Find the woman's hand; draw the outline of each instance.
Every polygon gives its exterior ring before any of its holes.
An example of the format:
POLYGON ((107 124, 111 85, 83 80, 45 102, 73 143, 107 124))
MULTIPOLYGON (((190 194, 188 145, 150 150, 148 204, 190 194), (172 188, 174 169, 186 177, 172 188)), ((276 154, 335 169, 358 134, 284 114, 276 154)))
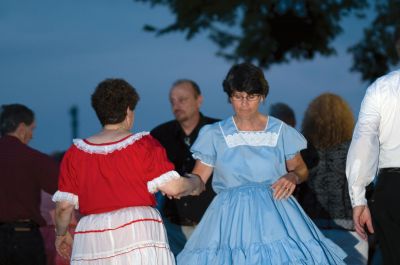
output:
POLYGON ((73 239, 70 233, 68 231, 66 234, 62 236, 57 236, 56 234, 55 246, 57 251, 59 255, 65 259, 70 260, 71 256, 73 241, 73 239))
POLYGON ((63 235, 56 235, 55 245, 58 253, 65 259, 69 260, 71 255, 72 249, 72 245, 73 241, 72 237, 68 231, 68 227, 71 221, 72 215, 74 209, 74 205, 69 202, 65 201, 56 201, 55 220, 56 233, 65 234, 63 235))
POLYGON ((206 189, 205 184, 202 180, 200 176, 195 174, 190 174, 191 176, 189 180, 191 181, 194 188, 190 194, 188 195, 197 196, 199 195, 206 189))
POLYGON ((276 182, 271 185, 273 186, 271 186, 274 191, 274 198, 278 200, 284 199, 288 199, 292 194, 295 190, 298 179, 298 176, 293 172, 288 172, 288 173, 279 178, 276 182))
POLYGON ((171 199, 175 196, 180 193, 183 185, 182 180, 184 179, 181 177, 179 178, 170 180, 167 182, 159 186, 158 189, 161 193, 171 199))
POLYGON ((213 168, 207 165, 203 164, 200 160, 196 160, 196 163, 192 172, 192 174, 187 174, 193 177, 185 178, 187 177, 182 177, 178 179, 172 180, 157 188, 163 193, 167 195, 170 198, 174 198, 178 199, 183 196, 194 195, 194 196, 198 195, 205 190, 205 184, 211 175, 213 170, 213 168))
POLYGON ((182 177, 178 179, 172 180, 160 186, 159 189, 162 193, 166 195, 170 198, 180 199, 182 197, 190 195, 194 196, 198 195, 205 190, 205 185, 199 176, 192 174, 190 177, 182 177))
POLYGON ((279 200, 282 199, 286 199, 290 197, 294 191, 296 187, 296 185, 306 180, 308 175, 308 170, 299 152, 291 159, 286 161, 286 166, 288 173, 279 178, 271 187, 273 188, 274 192, 274 198, 279 200))

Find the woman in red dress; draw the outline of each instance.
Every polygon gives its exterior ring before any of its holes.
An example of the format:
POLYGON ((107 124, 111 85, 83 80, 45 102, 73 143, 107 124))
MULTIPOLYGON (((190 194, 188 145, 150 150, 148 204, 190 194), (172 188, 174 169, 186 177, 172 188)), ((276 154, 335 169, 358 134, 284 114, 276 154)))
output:
POLYGON ((192 191, 197 185, 201 186, 192 194, 198 194, 204 189, 199 178, 181 178, 168 160, 164 149, 148 132, 130 133, 134 119, 134 110, 139 98, 134 88, 122 79, 107 79, 98 85, 91 99, 93 107, 102 125, 102 131, 86 139, 75 139, 63 158, 60 172, 59 189, 53 197, 56 204, 56 249, 60 255, 70 260, 72 264, 175 264, 174 257, 170 250, 161 217, 154 207, 156 202, 153 193, 159 190, 169 195, 184 194, 183 190, 192 191), (79 221, 73 237, 68 233, 68 226, 74 208, 78 208, 83 217, 79 221))

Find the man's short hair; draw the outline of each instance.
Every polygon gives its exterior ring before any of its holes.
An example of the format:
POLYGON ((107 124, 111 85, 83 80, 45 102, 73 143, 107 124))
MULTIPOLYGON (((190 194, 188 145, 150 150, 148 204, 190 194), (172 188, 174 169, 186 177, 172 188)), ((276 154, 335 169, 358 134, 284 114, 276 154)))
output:
POLYGON ((283 121, 292 126, 295 126, 296 120, 294 112, 287 104, 278 102, 280 103, 271 104, 269 111, 269 115, 270 115, 279 119, 283 121))
POLYGON ((195 97, 197 97, 201 95, 201 91, 197 83, 192 80, 188 79, 177 79, 172 85, 171 89, 179 85, 184 84, 186 83, 191 85, 194 90, 195 94, 195 97))
POLYGON ((0 112, 0 135, 4 135, 15 132, 19 124, 23 123, 27 125, 31 125, 34 121, 34 115, 33 111, 24 105, 20 104, 10 104, 8 105, 2 105, 0 112))

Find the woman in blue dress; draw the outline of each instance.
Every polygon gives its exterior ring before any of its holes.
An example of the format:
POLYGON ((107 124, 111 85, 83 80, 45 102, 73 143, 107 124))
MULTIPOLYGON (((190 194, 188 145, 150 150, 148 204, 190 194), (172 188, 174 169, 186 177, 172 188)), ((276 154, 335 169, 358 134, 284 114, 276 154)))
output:
POLYGON ((264 115, 258 111, 259 104, 264 101, 268 93, 269 87, 261 70, 252 64, 244 63, 232 66, 222 84, 235 113, 232 117, 217 123, 203 127, 197 140, 192 148, 193 155, 197 160, 193 173, 201 177, 205 183, 213 172, 213 188, 217 194, 184 249, 177 257, 177 265, 210 265, 235 264, 242 265, 269 264, 273 265, 292 264, 344 264, 345 253, 336 245, 324 237, 291 195, 298 183, 307 179, 308 171, 298 151, 306 148, 306 142, 302 135, 278 119, 264 115))

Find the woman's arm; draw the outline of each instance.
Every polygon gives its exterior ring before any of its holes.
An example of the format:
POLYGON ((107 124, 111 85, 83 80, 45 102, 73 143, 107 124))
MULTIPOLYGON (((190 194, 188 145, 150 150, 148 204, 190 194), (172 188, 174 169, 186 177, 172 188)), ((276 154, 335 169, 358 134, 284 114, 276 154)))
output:
POLYGON ((299 184, 307 180, 308 178, 308 169, 305 163, 302 158, 301 154, 299 152, 293 159, 289 160, 286 161, 286 166, 289 173, 293 173, 297 176, 296 183, 297 184, 299 184))
POLYGON ((72 238, 68 231, 68 227, 71 220, 73 211, 74 209, 74 205, 68 202, 64 201, 60 201, 56 203, 55 217, 56 237, 55 245, 57 251, 64 259, 70 259, 72 248, 73 239, 72 238))
POLYGON ((194 167, 192 171, 193 174, 199 175, 199 176, 203 182, 203 183, 207 183, 207 182, 211 175, 213 171, 213 167, 207 165, 198 160, 197 159, 194 167))
POLYGON ((291 196, 295 189, 297 184, 307 180, 308 174, 308 170, 299 152, 295 157, 291 159, 286 161, 286 167, 288 172, 276 181, 272 186, 274 190, 274 195, 275 199, 286 199, 291 196))

